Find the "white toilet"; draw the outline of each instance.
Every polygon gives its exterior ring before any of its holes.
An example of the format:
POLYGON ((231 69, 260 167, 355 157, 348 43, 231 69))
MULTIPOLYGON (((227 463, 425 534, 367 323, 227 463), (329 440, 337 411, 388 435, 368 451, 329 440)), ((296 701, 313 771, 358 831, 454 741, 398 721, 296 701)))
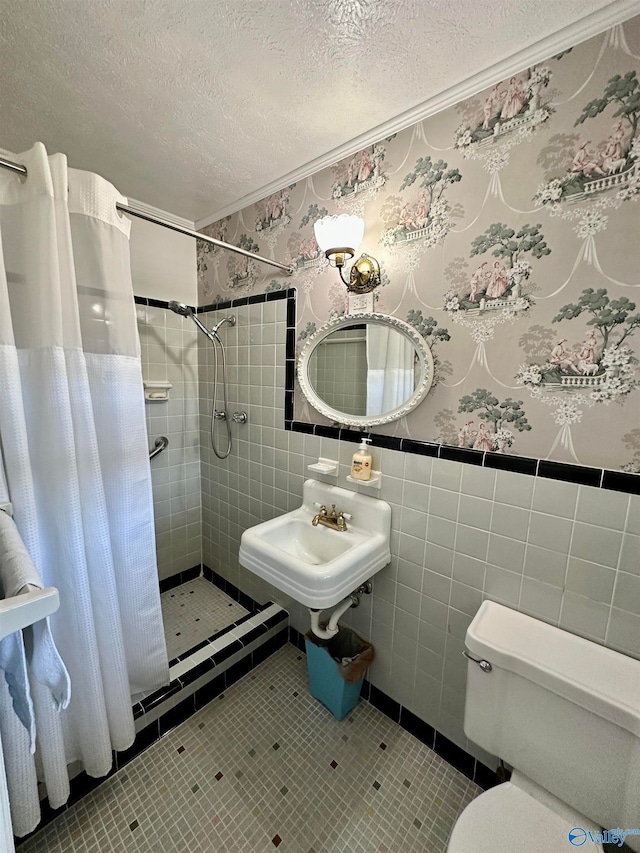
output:
MULTIPOLYGON (((459 816, 450 839, 447 853, 567 853, 579 847, 586 853, 604 850, 593 833, 616 829, 640 831, 640 662, 488 600, 483 603, 466 633, 468 665, 464 729, 469 739, 514 768, 511 780, 481 794, 459 816)), ((640 852, 640 834, 629 834, 624 841, 631 850, 640 852)))

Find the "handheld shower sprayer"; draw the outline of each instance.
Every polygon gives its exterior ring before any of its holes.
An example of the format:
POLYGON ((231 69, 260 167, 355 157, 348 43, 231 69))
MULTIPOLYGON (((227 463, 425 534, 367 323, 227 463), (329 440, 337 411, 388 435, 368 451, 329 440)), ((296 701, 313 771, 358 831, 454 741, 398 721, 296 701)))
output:
POLYGON ((175 301, 169 301, 168 306, 173 312, 182 316, 189 316, 193 315, 193 309, 185 304, 175 301))
POLYGON ((233 316, 224 317, 210 330, 205 327, 191 307, 183 303, 171 300, 168 304, 168 308, 178 315, 191 318, 196 325, 207 337, 213 344, 214 363, 213 374, 214 378, 213 385, 213 394, 211 420, 211 440, 212 448, 217 457, 223 459, 228 456, 231 450, 231 433, 228 415, 226 364, 226 358, 224 346, 218 331, 225 322, 231 326, 235 326, 236 320, 233 316), (227 436, 227 447, 225 453, 220 453, 216 447, 214 436, 214 426, 215 420, 225 421, 227 436), (217 346, 220 347, 222 367, 223 400, 224 408, 220 410, 216 410, 218 363, 217 346))

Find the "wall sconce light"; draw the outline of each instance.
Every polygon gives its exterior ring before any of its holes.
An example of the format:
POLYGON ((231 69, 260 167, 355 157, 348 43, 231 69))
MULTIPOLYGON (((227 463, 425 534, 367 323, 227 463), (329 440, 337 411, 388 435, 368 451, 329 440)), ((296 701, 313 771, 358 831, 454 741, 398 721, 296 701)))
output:
POLYGON ((361 294, 374 290, 380 283, 380 266, 376 259, 364 253, 352 264, 348 281, 343 274, 343 268, 346 260, 352 258, 363 239, 365 224, 362 218, 347 214, 322 217, 314 223, 314 230, 317 243, 331 264, 337 267, 342 280, 350 292, 361 294))

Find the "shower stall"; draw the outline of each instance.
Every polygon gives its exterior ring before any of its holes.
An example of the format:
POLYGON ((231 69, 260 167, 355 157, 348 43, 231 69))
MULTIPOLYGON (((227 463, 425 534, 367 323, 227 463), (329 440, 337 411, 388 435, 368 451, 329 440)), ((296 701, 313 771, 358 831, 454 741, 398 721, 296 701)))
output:
MULTIPOLYGON (((254 372, 258 396, 248 386, 249 336, 246 299, 237 326, 234 313, 198 312, 183 303, 133 297, 128 257, 128 220, 116 210, 174 227, 133 210, 111 185, 94 175, 69 170, 62 154, 49 157, 40 143, 16 161, 0 159, 6 199, 1 221, 5 264, 0 269, 0 328, 5 384, 0 423, 0 501, 14 503, 16 523, 46 584, 60 588, 61 611, 52 620, 54 636, 72 679, 72 699, 65 713, 69 742, 62 736, 60 719, 47 719, 37 731, 49 768, 45 791, 54 810, 69 801, 68 764, 98 779, 120 768, 151 742, 221 692, 286 641, 287 613, 260 594, 260 603, 238 587, 237 559, 228 546, 237 532, 229 525, 214 554, 212 547, 213 501, 219 511, 227 499, 237 507, 237 477, 248 476, 250 460, 246 409, 255 403, 257 424, 268 396, 254 372), (141 379, 164 386, 167 393, 142 395, 141 379), (39 214, 29 222, 21 207, 25 201, 39 214), (55 215, 56 226, 38 230, 47 215, 55 215), (90 242, 102 231, 110 235, 97 248, 90 242)), ((2 725, 14 831, 19 837, 33 830, 39 820, 38 773, 5 689, 2 725), (31 785, 18 795, 16 785, 28 775, 31 785)), ((241 249, 204 237, 217 245, 244 253, 241 249)))

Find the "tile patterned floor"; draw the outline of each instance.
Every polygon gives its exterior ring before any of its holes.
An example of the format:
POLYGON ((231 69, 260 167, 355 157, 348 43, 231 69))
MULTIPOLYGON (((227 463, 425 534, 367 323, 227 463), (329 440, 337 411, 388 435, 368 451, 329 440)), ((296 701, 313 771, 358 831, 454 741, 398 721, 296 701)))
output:
POLYGON ((204 578, 196 578, 162 594, 161 599, 169 661, 189 650, 200 642, 248 613, 246 609, 204 578))
POLYGON ((289 644, 197 714, 163 738, 98 789, 19 848, 19 853, 211 853, 260 853, 277 850, 288 853, 443 853, 455 818, 480 789, 368 703, 363 702, 341 723, 308 694, 305 657, 289 644))

